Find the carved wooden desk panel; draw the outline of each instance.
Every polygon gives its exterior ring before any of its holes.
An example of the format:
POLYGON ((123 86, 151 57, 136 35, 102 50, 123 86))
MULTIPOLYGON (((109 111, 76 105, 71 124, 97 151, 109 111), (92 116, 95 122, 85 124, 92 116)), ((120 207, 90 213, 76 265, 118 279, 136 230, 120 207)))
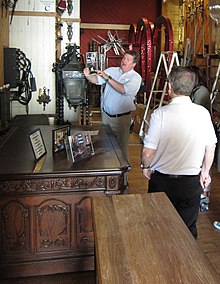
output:
MULTIPOLYGON (((94 242, 90 200, 91 196, 123 193, 126 188, 125 173, 131 169, 109 128, 102 126, 95 126, 99 131, 98 135, 93 137, 95 155, 79 162, 73 164, 67 161, 65 150, 52 155, 52 126, 40 126, 48 154, 40 160, 36 165, 29 140, 29 135, 37 126, 12 128, 1 141, 0 148, 0 218, 1 222, 0 241, 0 277, 4 278, 87 270, 94 269, 94 242)), ((95 130, 90 127, 82 127, 88 129, 95 130)))

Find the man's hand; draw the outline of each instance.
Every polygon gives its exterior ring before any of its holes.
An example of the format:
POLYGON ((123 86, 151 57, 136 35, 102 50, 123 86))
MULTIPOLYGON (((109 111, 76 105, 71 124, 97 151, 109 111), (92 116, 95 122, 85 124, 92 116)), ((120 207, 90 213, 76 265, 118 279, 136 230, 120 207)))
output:
MULTIPOLYGON (((91 70, 87 67, 86 67, 83 72, 84 72, 84 74, 87 79, 88 80, 92 83, 96 83, 98 82, 97 77, 98 76, 93 76, 96 74, 91 74, 90 71, 91 70)), ((100 76, 104 79, 107 80, 109 77, 106 73, 100 70, 94 70, 96 71, 92 73, 95 73, 100 76)))
POLYGON ((148 179, 150 179, 153 172, 152 169, 148 168, 149 169, 143 169, 143 175, 148 179))
POLYGON ((208 146, 206 146, 205 151, 205 153, 201 170, 200 177, 200 183, 203 189, 207 188, 211 182, 211 178, 209 172, 213 162, 215 150, 215 143, 214 145, 208 146))
POLYGON ((107 80, 109 76, 104 72, 100 70, 95 70, 96 73, 102 77, 103 77, 103 79, 107 80))
POLYGON ((200 179, 200 183, 203 189, 207 188, 211 182, 211 178, 209 174, 210 173, 205 173, 202 171, 201 170, 200 179))
POLYGON ((142 148, 141 159, 142 165, 144 166, 143 169, 143 173, 146 178, 150 179, 153 172, 151 168, 150 167, 151 162, 154 156, 155 156, 156 150, 154 149, 149 148, 145 147, 142 148))
POLYGON ((90 69, 89 68, 85 68, 84 70, 84 74, 86 78, 90 75, 90 69))
POLYGON ((83 71, 85 76, 87 79, 89 81, 94 84, 97 84, 98 82, 97 76, 92 74, 90 77, 90 69, 87 67, 83 69, 85 70, 83 71))

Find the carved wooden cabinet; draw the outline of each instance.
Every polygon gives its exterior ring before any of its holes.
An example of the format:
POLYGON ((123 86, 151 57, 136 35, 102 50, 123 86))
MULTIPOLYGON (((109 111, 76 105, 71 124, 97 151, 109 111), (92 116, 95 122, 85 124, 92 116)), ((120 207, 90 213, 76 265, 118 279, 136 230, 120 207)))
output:
POLYGON ((126 190, 127 181, 125 177, 130 168, 129 164, 118 146, 110 129, 103 126, 95 126, 99 131, 98 135, 93 138, 95 153, 92 157, 73 164, 68 162, 65 151, 52 155, 52 128, 48 126, 40 126, 47 150, 47 155, 36 164, 33 155, 29 140, 29 134, 37 127, 33 127, 12 128, 1 141, 0 148, 0 158, 1 162, 0 169, 0 272, 1 278, 58 273, 75 271, 90 270, 94 269, 94 241, 90 197, 97 195, 120 194, 126 190))

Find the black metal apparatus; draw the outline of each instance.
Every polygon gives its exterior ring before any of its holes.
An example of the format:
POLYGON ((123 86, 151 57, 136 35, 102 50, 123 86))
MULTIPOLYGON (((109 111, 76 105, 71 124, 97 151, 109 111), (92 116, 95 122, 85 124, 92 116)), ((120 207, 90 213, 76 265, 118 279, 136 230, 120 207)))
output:
POLYGON ((35 79, 31 71, 31 62, 26 56, 24 52, 17 48, 10 48, 4 47, 4 84, 10 84, 10 89, 13 88, 13 91, 11 91, 12 96, 11 100, 17 101, 21 104, 26 106, 26 110, 28 115, 28 105, 32 97, 32 92, 36 92, 36 84, 35 79))
POLYGON ((0 136, 5 133, 8 129, 9 128, 10 116, 10 85, 8 84, 9 85, 4 85, 0 87, 0 136))
POLYGON ((78 52, 79 47, 75 44, 73 45, 69 44, 66 48, 67 52, 62 55, 60 60, 53 64, 53 72, 56 72, 56 113, 59 124, 64 124, 64 106, 63 97, 65 97, 68 103, 70 108, 74 108, 75 112, 80 105, 81 111, 81 124, 84 125, 84 107, 86 107, 86 124, 88 124, 88 98, 86 88, 87 90, 87 82, 83 72, 85 66, 83 58, 78 52))

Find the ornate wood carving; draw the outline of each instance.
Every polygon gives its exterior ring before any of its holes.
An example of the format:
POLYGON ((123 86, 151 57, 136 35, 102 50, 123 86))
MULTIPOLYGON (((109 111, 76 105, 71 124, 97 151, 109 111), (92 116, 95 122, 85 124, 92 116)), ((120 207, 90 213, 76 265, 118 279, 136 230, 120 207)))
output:
POLYGON ((108 181, 108 185, 110 189, 115 189, 117 184, 118 178, 119 177, 112 176, 110 177, 109 177, 108 181))
POLYGON ((1 229, 2 235, 1 244, 2 250, 4 255, 18 253, 25 253, 29 252, 30 242, 29 244, 30 235, 29 237, 30 229, 30 217, 29 208, 19 201, 15 200, 11 200, 4 205, 1 210, 1 222, 2 226, 1 229))
POLYGON ((87 196, 82 198, 76 203, 75 203, 74 207, 75 225, 76 223, 75 232, 75 245, 77 249, 81 249, 87 247, 95 248, 94 247, 94 240, 92 223, 92 219, 87 217, 92 215, 91 214, 91 205, 90 198, 91 197, 87 196))
POLYGON ((66 249, 70 249, 71 247, 70 236, 71 238, 71 222, 70 217, 71 205, 67 204, 60 200, 50 199, 37 206, 35 210, 36 212, 36 236, 37 242, 36 244, 37 248, 37 252, 41 252, 50 251, 62 249, 62 251, 66 249))
POLYGON ((105 176, 99 176, 95 177, 82 177, 64 178, 44 179, 22 180, 12 180, 7 181, 1 180, 0 183, 0 191, 9 193, 12 192, 20 192, 18 193, 27 192, 34 192, 32 193, 43 191, 41 192, 54 191, 59 191, 68 189, 71 190, 75 190, 96 189, 94 188, 100 189, 104 189, 106 182, 105 176))

